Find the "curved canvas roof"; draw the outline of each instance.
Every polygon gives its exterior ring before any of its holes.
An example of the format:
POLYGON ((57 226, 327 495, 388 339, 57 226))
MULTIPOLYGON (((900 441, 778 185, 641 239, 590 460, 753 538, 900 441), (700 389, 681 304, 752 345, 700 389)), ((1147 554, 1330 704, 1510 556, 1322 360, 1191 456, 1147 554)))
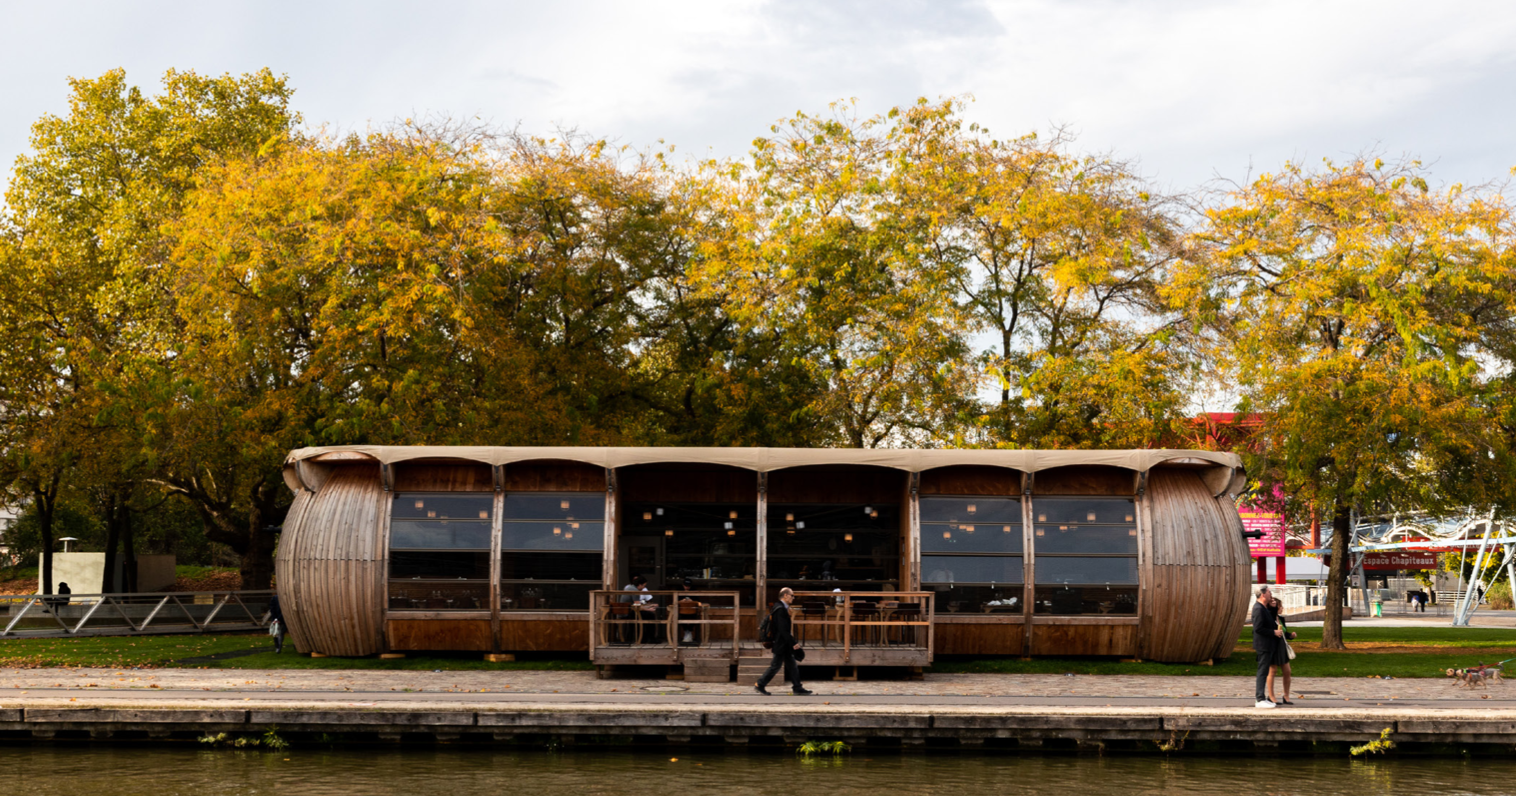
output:
POLYGON ((535 460, 571 461, 611 468, 645 464, 674 463, 718 464, 764 472, 795 467, 821 465, 871 465, 915 472, 956 465, 987 465, 1032 472, 1073 465, 1103 465, 1144 472, 1164 463, 1198 466, 1214 494, 1240 492, 1246 480, 1241 459, 1234 453, 1171 449, 1087 450, 910 449, 818 449, 738 447, 594 447, 376 446, 360 445, 300 448, 287 454, 286 467, 305 460, 334 457, 329 454, 355 454, 386 464, 416 460, 451 459, 499 466, 535 460))

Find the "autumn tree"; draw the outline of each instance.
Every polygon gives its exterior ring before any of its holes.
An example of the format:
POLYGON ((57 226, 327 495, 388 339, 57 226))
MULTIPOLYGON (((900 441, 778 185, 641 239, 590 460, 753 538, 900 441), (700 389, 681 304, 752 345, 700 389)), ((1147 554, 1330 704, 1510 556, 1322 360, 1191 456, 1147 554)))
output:
MULTIPOLYGON (((1328 606, 1343 604, 1353 512, 1388 505, 1428 507, 1490 503, 1511 484, 1511 437, 1502 433, 1492 407, 1491 330, 1511 327, 1513 258, 1509 209, 1498 196, 1460 189, 1432 190, 1419 164, 1356 160, 1311 171, 1293 164, 1236 188, 1213 205, 1193 238, 1190 256, 1167 289, 1168 298, 1213 335, 1209 352, 1227 386, 1241 393, 1240 411, 1258 413, 1260 449, 1249 456, 1251 471, 1281 485, 1302 512, 1314 506, 1333 529, 1328 606)), ((1328 611, 1324 629, 1324 647, 1342 649, 1340 614, 1328 611)))
POLYGON ((906 160, 918 150, 896 113, 860 120, 848 105, 835 105, 830 117, 799 115, 771 128, 772 137, 755 140, 750 164, 714 163, 707 166, 712 179, 720 181, 718 212, 724 217, 721 233, 704 242, 693 268, 703 294, 718 299, 745 330, 785 342, 777 361, 797 363, 825 388, 805 407, 831 443, 857 447, 936 443, 951 437, 965 416, 977 378, 964 338, 965 319, 957 301, 952 275, 922 256, 928 241, 920 217, 902 211, 906 160))

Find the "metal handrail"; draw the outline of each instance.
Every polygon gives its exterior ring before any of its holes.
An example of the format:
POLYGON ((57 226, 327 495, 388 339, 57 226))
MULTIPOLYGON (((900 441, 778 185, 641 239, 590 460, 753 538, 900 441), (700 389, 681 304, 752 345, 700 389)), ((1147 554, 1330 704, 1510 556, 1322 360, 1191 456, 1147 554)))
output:
POLYGON ((247 630, 266 630, 270 619, 266 606, 258 612, 248 604, 268 601, 254 598, 273 596, 274 590, 224 590, 220 591, 28 595, 0 595, 0 611, 4 612, 0 638, 74 637, 247 630), (45 624, 49 616, 58 627, 28 627, 22 623, 27 620, 45 624))

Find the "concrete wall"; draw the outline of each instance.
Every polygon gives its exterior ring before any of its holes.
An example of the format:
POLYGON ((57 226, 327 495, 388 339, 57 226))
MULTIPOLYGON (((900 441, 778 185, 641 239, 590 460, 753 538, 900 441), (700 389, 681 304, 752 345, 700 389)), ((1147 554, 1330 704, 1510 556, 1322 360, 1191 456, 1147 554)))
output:
MULTIPOLYGON (((67 583, 73 594, 97 594, 103 591, 105 553, 71 552, 67 553, 55 552, 53 556, 53 582, 55 591, 59 583, 67 583)), ((162 591, 173 584, 175 579, 175 557, 171 555, 138 555, 137 560, 138 592, 162 591)), ((118 559, 116 564, 118 575, 125 563, 118 559)), ((40 570, 42 563, 39 553, 38 565, 40 570)))

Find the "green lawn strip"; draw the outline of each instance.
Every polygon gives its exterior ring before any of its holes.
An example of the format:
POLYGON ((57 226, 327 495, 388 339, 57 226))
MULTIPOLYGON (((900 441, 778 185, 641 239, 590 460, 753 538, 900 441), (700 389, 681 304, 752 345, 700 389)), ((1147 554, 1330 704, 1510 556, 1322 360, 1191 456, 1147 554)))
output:
MULTIPOLYGON (((1148 662, 1125 663, 1109 659, 1083 658, 1035 658, 1029 661, 1000 658, 938 660, 928 671, 932 673, 1057 674, 1098 675, 1251 676, 1255 673, 1255 660, 1250 652, 1239 651, 1226 661, 1210 666, 1148 662)), ((1492 664, 1501 659, 1484 654, 1462 656, 1439 653, 1381 653, 1367 654, 1331 652, 1302 654, 1291 664, 1294 677, 1335 678, 1348 677, 1443 678, 1445 668, 1474 666, 1481 661, 1492 664)), ((1515 647, 1503 657, 1516 657, 1515 647)))
MULTIPOLYGON (((1516 647, 1516 628, 1396 627, 1346 627, 1343 631, 1344 642, 1350 647, 1356 644, 1409 644, 1444 647, 1516 647)), ((1320 643, 1322 636, 1322 628, 1317 627, 1293 628, 1298 641, 1320 643)), ((1245 631, 1239 637, 1239 643, 1251 644, 1251 631, 1245 631)))
POLYGON ((270 652, 215 661, 186 665, 225 669, 335 670, 426 671, 438 670, 449 671, 584 671, 593 670, 593 665, 585 657, 544 658, 495 663, 483 661, 482 653, 408 653, 404 659, 380 659, 376 657, 354 658, 314 658, 297 654, 287 648, 283 655, 270 652))
POLYGON ((160 636, 11 639, 0 640, 0 667, 109 667, 160 666, 171 660, 264 647, 272 643, 265 634, 217 634, 213 635, 164 635, 160 636))
POLYGON ((176 565, 175 570, 176 578, 184 578, 195 579, 204 577, 209 575, 227 572, 236 572, 236 568, 192 565, 176 565))

